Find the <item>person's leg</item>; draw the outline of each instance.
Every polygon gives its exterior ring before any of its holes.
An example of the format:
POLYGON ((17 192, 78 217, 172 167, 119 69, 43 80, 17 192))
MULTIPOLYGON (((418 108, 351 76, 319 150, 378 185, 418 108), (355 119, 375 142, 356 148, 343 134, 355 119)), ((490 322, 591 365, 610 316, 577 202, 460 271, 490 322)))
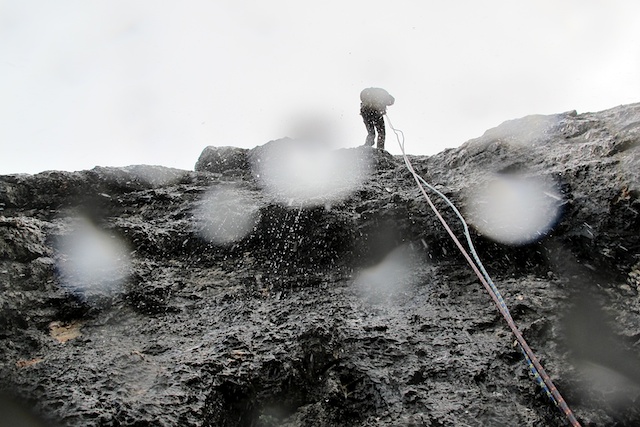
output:
POLYGON ((385 129, 384 115, 379 115, 379 116, 375 118, 375 128, 376 128, 378 132, 377 147, 379 149, 384 149, 386 132, 385 129))
POLYGON ((375 133, 375 126, 373 120, 369 117, 363 115, 363 120, 368 133, 367 137, 366 138, 365 145, 369 146, 373 146, 374 145, 375 133))

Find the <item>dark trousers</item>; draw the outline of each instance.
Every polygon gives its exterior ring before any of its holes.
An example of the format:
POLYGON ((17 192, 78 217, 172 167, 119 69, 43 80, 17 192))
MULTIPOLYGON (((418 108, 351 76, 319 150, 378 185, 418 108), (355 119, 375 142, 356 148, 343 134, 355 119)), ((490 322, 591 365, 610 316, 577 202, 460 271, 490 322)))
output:
POLYGON ((375 137, 375 131, 377 130, 378 134, 377 143, 377 149, 384 149, 385 139, 385 126, 383 112, 362 107, 361 110, 361 115, 368 133, 366 138, 365 145, 373 146, 375 137))

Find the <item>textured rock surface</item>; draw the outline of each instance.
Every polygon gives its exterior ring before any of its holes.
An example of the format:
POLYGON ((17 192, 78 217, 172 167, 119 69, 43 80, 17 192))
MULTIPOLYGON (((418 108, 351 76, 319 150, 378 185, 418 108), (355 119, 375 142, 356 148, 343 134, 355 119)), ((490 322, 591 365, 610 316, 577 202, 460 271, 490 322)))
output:
MULTIPOLYGON (((344 200, 307 207, 280 203, 262 189, 249 170, 248 160, 261 150, 206 149, 194 172, 147 166, 0 177, 0 385, 2 408, 17 398, 43 418, 62 426, 150 425, 171 426, 393 426, 402 425, 447 426, 483 425, 562 426, 565 420, 531 378, 505 322, 420 195, 401 158, 364 148, 343 151, 354 158, 371 156, 372 174, 344 200), (67 285, 62 266, 69 262, 59 243, 75 231, 80 218, 128 250, 127 274, 111 275, 105 293, 90 282, 91 296, 67 285), (197 216, 212 188, 230 190, 257 214, 248 234, 234 243, 215 244, 203 238, 197 216)), ((532 116, 507 122, 458 148, 429 157, 411 156, 415 169, 466 213, 472 206, 478 184, 494 176, 514 176, 554 182, 561 216, 539 240, 520 247, 504 245, 473 233, 477 248, 525 336, 584 426, 630 426, 640 424, 640 301, 638 285, 640 253, 640 103, 596 113, 532 116)), ((433 200, 458 234, 462 229, 443 201, 433 200)))
POLYGON ((248 150, 234 147, 219 147, 209 146, 204 149, 195 165, 195 171, 206 171, 216 173, 222 173, 234 170, 246 170, 248 166, 247 154, 248 150))

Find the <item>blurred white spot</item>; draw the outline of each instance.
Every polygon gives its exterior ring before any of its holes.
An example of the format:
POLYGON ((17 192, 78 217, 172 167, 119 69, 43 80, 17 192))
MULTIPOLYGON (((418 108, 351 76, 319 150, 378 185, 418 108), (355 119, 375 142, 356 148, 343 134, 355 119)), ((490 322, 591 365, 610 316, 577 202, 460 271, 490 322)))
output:
POLYGON ((519 245, 532 242, 544 236, 553 226, 559 217, 562 198, 552 182, 511 176, 498 176, 469 190, 466 195, 466 203, 465 215, 467 220, 478 232, 487 237, 504 244, 519 245))
MULTIPOLYGON (((640 171, 637 166, 640 162, 640 138, 637 138, 634 143, 629 143, 629 147, 624 150, 618 157, 619 161, 618 168, 620 168, 621 176, 625 183, 626 188, 621 195, 620 200, 629 203, 631 200, 631 193, 640 191, 640 171)), ((640 125, 638 132, 640 135, 640 125)))
POLYGON ((197 228, 201 236, 208 241, 222 245, 231 243, 241 240, 252 231, 259 218, 259 209, 257 205, 237 188, 216 187, 207 192, 194 212, 197 228))
POLYGON ((346 197, 365 181, 370 171, 372 156, 371 150, 357 149, 330 150, 324 143, 293 140, 279 140, 261 147, 259 157, 253 161, 253 171, 263 188, 284 204, 293 199, 294 203, 300 205, 321 205, 346 197))
POLYGON ((312 141, 327 144, 331 144, 336 138, 335 130, 336 126, 332 119, 324 114, 320 111, 310 109, 297 111, 295 116, 291 117, 288 121, 290 125, 290 132, 287 134, 291 134, 295 140, 312 141))
MULTIPOLYGON (((640 385, 636 383, 630 378, 617 371, 610 367, 600 364, 584 360, 577 363, 577 370, 585 380, 585 387, 579 388, 577 391, 589 397, 596 396, 604 400, 612 406, 622 408, 640 397, 640 385)), ((633 360, 617 360, 621 363, 633 363, 633 360)))
POLYGON ((57 247, 60 252, 58 267, 63 281, 63 285, 77 295, 86 298, 90 298, 94 296, 107 296, 118 292, 124 280, 128 277, 130 270, 129 250, 121 240, 99 229, 88 221, 81 218, 71 234, 61 237, 58 241, 57 247))
POLYGON ((546 142, 553 130, 557 126, 560 119, 559 116, 531 115, 518 119, 510 120, 503 123, 498 127, 487 130, 483 136, 488 140, 500 140, 514 145, 529 146, 533 144, 546 142))
POLYGON ((367 295, 376 298, 382 298, 401 293, 415 282, 415 276, 414 271, 418 263, 418 252, 408 245, 403 245, 393 250, 378 264, 362 271, 355 280, 355 284, 357 288, 367 295))

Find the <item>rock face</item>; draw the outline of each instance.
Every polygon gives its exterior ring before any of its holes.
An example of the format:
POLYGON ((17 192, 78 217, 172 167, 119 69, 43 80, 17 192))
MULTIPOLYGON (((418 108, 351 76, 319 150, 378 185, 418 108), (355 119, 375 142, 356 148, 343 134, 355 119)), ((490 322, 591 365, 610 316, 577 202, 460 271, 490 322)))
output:
MULTIPOLYGON (((343 151, 351 159, 366 159, 370 174, 341 198, 302 205, 267 192, 248 165, 261 151, 206 148, 193 172, 145 166, 0 176, 0 387, 2 408, 28 408, 41 419, 59 426, 362 426, 565 425, 564 417, 531 378, 504 320, 424 200, 401 157, 363 147, 343 151)), ((450 198, 476 228, 471 231, 479 255, 504 297, 514 319, 581 423, 592 426, 630 426, 640 424, 640 288, 640 147, 640 103, 596 113, 532 116, 510 121, 465 144, 431 157, 409 156, 416 172, 450 198), (517 232, 535 221, 528 201, 540 199, 555 211, 515 246, 492 234, 495 230, 517 232), (481 207, 501 218, 491 231, 475 232, 492 221, 481 207), (508 212, 526 221, 511 223, 508 212)), ((431 193, 434 203, 462 240, 461 223, 442 199, 431 193)))
POLYGON ((195 165, 195 171, 207 171, 215 173, 222 173, 235 170, 247 170, 248 164, 247 154, 248 150, 234 147, 219 147, 209 146, 204 149, 195 165))

